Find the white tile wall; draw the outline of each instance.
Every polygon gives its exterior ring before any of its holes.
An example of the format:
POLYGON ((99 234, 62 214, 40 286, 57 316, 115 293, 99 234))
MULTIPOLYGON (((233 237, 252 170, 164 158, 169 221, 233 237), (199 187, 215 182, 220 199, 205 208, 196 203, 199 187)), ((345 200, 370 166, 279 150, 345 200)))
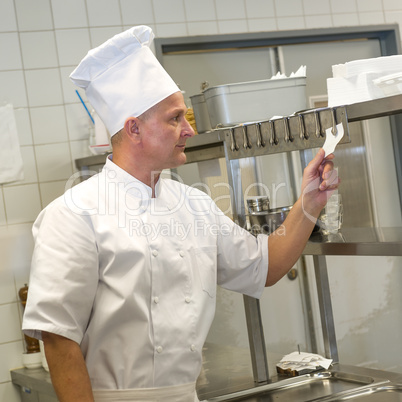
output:
POLYGON ((28 145, 33 145, 33 140, 30 121, 29 110, 28 108, 18 108, 13 110, 14 111, 19 139, 20 146, 28 145))
POLYGON ((38 179, 36 172, 36 162, 34 153, 33 146, 21 146, 20 148, 22 160, 24 165, 23 169, 24 173, 24 179, 20 181, 16 181, 9 184, 5 184, 4 187, 8 187, 16 185, 24 184, 37 183, 38 179))
POLYGON ((302 0, 291 0, 285 1, 279 0, 275 0, 276 12, 277 17, 298 16, 302 16, 303 14, 303 4, 302 0))
POLYGON ((226 20, 245 19, 246 13, 244 0, 215 0, 217 16, 218 20, 226 20))
POLYGON ((274 31, 278 29, 277 26, 277 20, 274 18, 258 18, 260 19, 254 18, 256 19, 249 19, 248 22, 249 32, 253 32, 274 31))
POLYGON ((63 99, 60 78, 60 73, 58 68, 48 69, 26 70, 25 75, 27 90, 29 105, 32 107, 59 105, 63 103, 63 99))
POLYGON ((0 33, 0 54, 8 56, 6 57, 0 57, 0 70, 14 70, 22 69, 22 64, 20 52, 17 52, 14 50, 19 48, 19 39, 17 33, 0 33))
POLYGON ((379 24, 384 23, 385 21, 385 17, 383 13, 375 12, 360 12, 359 15, 359 20, 362 25, 379 24))
POLYGON ((32 126, 33 138, 35 144, 45 144, 51 142, 57 143, 68 141, 68 134, 64 106, 48 106, 46 107, 31 108, 30 114, 32 126))
POLYGON ((357 12, 357 7, 356 0, 330 0, 331 9, 333 14, 338 13, 344 13, 357 12))
POLYGON ((90 26, 103 26, 118 25, 122 25, 120 10, 119 5, 119 0, 87 0, 87 4, 89 23, 90 26))
POLYGON ((51 31, 39 31, 37 32, 21 33, 20 36, 23 61, 25 69, 32 69, 53 67, 57 67, 58 63, 54 33, 51 31))
POLYGON ((312 28, 310 29, 319 28, 325 28, 330 27, 333 25, 332 20, 332 16, 328 14, 326 15, 309 15, 305 16, 305 22, 306 28, 312 28))
POLYGON ((152 1, 134 0, 120 0, 121 10, 123 25, 150 24, 154 24, 154 15, 152 1))
POLYGON ((153 0, 155 20, 156 24, 163 23, 178 23, 182 22, 186 20, 184 7, 183 4, 183 0, 171 0, 168 2, 165 0, 153 0))
POLYGON ((7 222, 6 220, 6 216, 4 202, 3 190, 4 189, 0 188, 0 227, 1 227, 5 226, 7 222))
POLYGON ((49 144, 36 146, 35 149, 39 179, 42 182, 62 180, 70 177, 72 173, 70 149, 68 142, 57 144, 49 144))
POLYGON ((53 16, 54 27, 57 29, 65 28, 69 28, 86 27, 88 24, 87 12, 85 0, 71 0, 67 1, 63 0, 51 0, 53 16))
POLYGON ((329 0, 303 0, 304 13, 307 15, 328 14, 331 12, 330 8, 330 4, 329 0))
MULTIPOLYGON (((32 233, 32 221, 29 223, 17 224, 8 226, 9 235, 11 242, 8 249, 9 269, 13 272, 15 285, 17 290, 27 284, 29 279, 29 270, 34 243, 32 233)), ((18 301, 19 297, 17 296, 15 300, 18 301)))
POLYGON ((50 5, 50 0, 37 0, 33 1, 29 0, 15 0, 15 6, 17 14, 18 25, 19 31, 27 31, 44 30, 53 29, 53 23, 51 10, 50 5))
POLYGON ((86 27, 85 29, 76 29, 56 30, 56 39, 59 65, 64 66, 77 65, 86 54, 91 47, 89 31, 86 27))
POLYGON ((7 214, 7 221, 8 225, 32 222, 35 220, 40 211, 41 207, 39 191, 37 184, 29 184, 27 185, 22 185, 7 187, 3 188, 4 197, 6 214, 7 214))
POLYGON ((15 31, 17 30, 17 22, 15 13, 14 2, 13 0, 2 0, 0 3, 0 32, 15 31))
POLYGON ((246 20, 242 20, 238 19, 240 20, 230 20, 218 21, 218 25, 219 33, 222 34, 227 34, 243 32, 248 32, 248 23, 246 20))
POLYGON ((0 355, 2 358, 0 366, 0 383, 10 381, 10 376, 9 369, 14 368, 22 367, 22 353, 24 352, 22 340, 18 339, 17 341, 6 343, 0 345, 0 355))
POLYGON ((359 12, 382 11, 383 11, 382 2, 382 0, 357 0, 357 4, 359 12))
POLYGON ((186 36, 188 35, 187 24, 185 23, 161 23, 156 26, 156 32, 158 37, 169 37, 186 36))
POLYGON ((187 25, 188 29, 188 33, 190 36, 203 35, 208 35, 217 34, 218 32, 218 26, 217 21, 204 21, 200 22, 189 22, 187 25))
POLYGON ((42 198, 42 208, 46 207, 50 202, 54 200, 65 193, 65 180, 61 180, 63 181, 54 181, 40 184, 40 190, 42 198))
POLYGON ((8 103, 12 103, 14 107, 28 107, 27 96, 25 86, 24 74, 22 70, 17 70, 13 71, 8 71, 0 72, 0 104, 8 103))
POLYGON ((8 303, 6 304, 0 305, 0 322, 6 323, 6 322, 11 324, 2 326, 2 330, 0 332, 0 344, 11 342, 16 339, 21 337, 20 325, 19 321, 12 318, 19 315, 19 312, 17 303, 8 303))
MULTIPOLYGON (((88 155, 88 128, 91 123, 75 92, 75 87, 67 77, 90 48, 96 46, 125 29, 137 24, 150 24, 158 37, 283 30, 335 26, 376 24, 385 22, 402 24, 402 2, 398 0, 156 0, 0 0, 0 54, 8 56, 0 58, 0 103, 10 102, 14 105, 21 150, 25 167, 25 177, 22 182, 0 185, 0 250, 2 257, 0 264, 0 321, 5 329, 0 335, 0 401, 19 402, 17 390, 11 385, 9 370, 20 366, 23 349, 17 292, 28 280, 30 260, 33 247, 31 227, 40 210, 63 192, 66 179, 75 171, 74 159, 88 155), (14 247, 3 248, 12 236, 14 247), (1 232, 7 229, 7 235, 1 232)), ((82 97, 86 100, 84 91, 80 90, 82 97)))
POLYGON ((278 28, 280 30, 289 30, 302 29, 306 28, 305 22, 305 18, 304 17, 296 16, 292 16, 288 17, 279 17, 277 18, 278 28))
POLYGON ((185 6, 186 18, 188 22, 199 21, 207 21, 216 20, 216 16, 215 5, 213 0, 205 0, 201 2, 197 0, 185 0, 185 6))
POLYGON ((247 0, 245 1, 247 17, 249 18, 271 18, 275 17, 275 11, 274 0, 247 0))
POLYGON ((347 14, 333 14, 332 16, 333 24, 335 27, 348 26, 359 25, 359 15, 356 13, 349 13, 347 14))
POLYGON ((384 11, 396 10, 400 10, 401 5, 400 0, 383 0, 383 3, 384 11))
MULTIPOLYGON (((13 273, 10 266, 5 264, 6 263, 2 261, 0 269, 0 307, 5 304, 17 301, 17 295, 15 290, 14 277, 13 273)), ((8 232, 7 234, 3 229, 0 233, 0 237, 2 241, 0 247, 2 257, 9 255, 9 249, 8 249, 10 241, 7 236, 8 232)), ((7 321, 3 321, 4 323, 7 321)))

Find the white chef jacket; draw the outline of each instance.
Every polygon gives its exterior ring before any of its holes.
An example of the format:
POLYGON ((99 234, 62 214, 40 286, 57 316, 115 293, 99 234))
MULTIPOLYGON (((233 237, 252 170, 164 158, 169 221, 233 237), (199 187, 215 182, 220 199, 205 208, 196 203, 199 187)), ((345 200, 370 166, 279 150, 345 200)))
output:
POLYGON ((202 348, 214 316, 217 285, 258 298, 262 295, 268 268, 267 236, 261 235, 256 238, 235 224, 221 212, 206 194, 176 181, 160 179, 156 187, 156 197, 151 199, 151 189, 107 159, 105 166, 100 173, 74 187, 50 204, 40 213, 33 227, 35 245, 29 287, 29 295, 23 321, 23 330, 29 336, 41 338, 41 331, 55 333, 75 341, 80 344, 87 366, 93 389, 121 389, 162 387, 195 382, 202 365, 202 348))

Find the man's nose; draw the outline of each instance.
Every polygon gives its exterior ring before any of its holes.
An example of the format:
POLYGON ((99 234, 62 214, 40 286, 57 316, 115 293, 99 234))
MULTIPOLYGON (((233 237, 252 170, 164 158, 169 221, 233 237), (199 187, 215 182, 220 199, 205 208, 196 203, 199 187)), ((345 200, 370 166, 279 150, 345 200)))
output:
POLYGON ((194 136, 195 134, 194 130, 190 123, 186 120, 188 119, 184 119, 184 124, 182 132, 182 136, 184 136, 189 137, 189 138, 194 136))

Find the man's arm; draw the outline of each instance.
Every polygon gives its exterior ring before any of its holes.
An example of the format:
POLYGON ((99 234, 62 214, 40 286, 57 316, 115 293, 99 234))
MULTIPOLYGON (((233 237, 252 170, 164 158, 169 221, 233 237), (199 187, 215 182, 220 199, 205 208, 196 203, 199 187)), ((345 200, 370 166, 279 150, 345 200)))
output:
POLYGON ((52 382, 58 398, 60 402, 94 402, 90 380, 83 355, 79 346, 76 342, 58 335, 46 332, 42 332, 42 338, 44 343, 46 359, 48 364, 52 382))
POLYGON ((333 159, 332 153, 324 161, 324 152, 321 148, 315 157, 304 170, 301 195, 292 208, 282 226, 269 236, 268 245, 269 268, 266 282, 266 286, 270 286, 274 284, 286 274, 293 266, 301 254, 310 236, 319 215, 333 191, 338 187, 339 183, 336 172, 333 169, 333 163, 329 160, 333 159))

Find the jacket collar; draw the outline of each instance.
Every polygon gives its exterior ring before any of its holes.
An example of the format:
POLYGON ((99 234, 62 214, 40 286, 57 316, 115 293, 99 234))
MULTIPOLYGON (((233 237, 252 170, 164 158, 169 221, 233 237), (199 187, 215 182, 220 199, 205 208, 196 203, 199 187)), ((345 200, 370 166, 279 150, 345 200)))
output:
MULTIPOLYGON (((127 194, 144 204, 149 204, 152 199, 152 188, 139 180, 115 164, 112 159, 112 154, 107 157, 106 163, 103 169, 104 175, 106 173, 107 179, 116 183, 127 192, 127 194)), ((176 203, 175 201, 166 190, 167 183, 160 177, 155 187, 155 201, 162 205, 164 204, 170 210, 174 210, 176 203)))

